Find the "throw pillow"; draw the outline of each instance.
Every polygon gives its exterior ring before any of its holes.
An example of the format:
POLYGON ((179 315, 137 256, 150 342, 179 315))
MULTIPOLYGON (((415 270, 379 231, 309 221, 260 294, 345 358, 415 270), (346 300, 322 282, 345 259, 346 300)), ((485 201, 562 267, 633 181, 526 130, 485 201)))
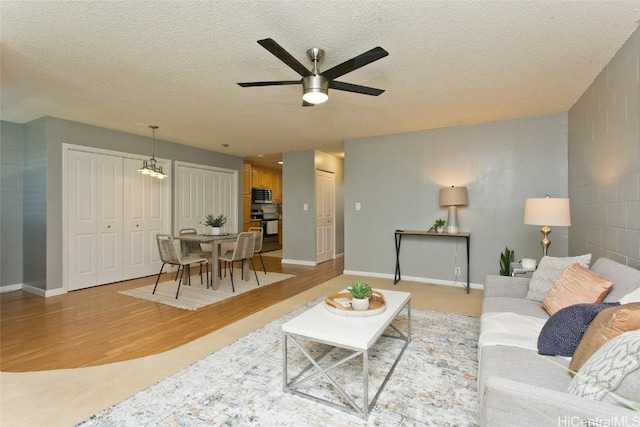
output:
POLYGON ((619 301, 621 304, 625 304, 637 302, 640 302, 640 286, 639 288, 632 292, 622 297, 619 301))
POLYGON ((640 412, 640 355, 640 330, 624 333, 603 345, 582 367, 573 378, 567 389, 568 394, 616 404, 622 406, 626 406, 640 412))
POLYGON ((612 281, 605 279, 596 273, 589 270, 576 262, 567 267, 546 294, 542 302, 542 306, 551 316, 561 308, 580 303, 597 303, 602 302, 613 285, 612 281))
POLYGON ((560 310, 548 319, 541 331, 538 338, 538 353, 544 355, 556 355, 568 357, 572 356, 582 337, 591 322, 599 312, 614 305, 619 305, 619 303, 601 303, 597 304, 578 304, 570 306, 560 310))
POLYGON ((588 327, 574 353, 569 367, 572 375, 581 368, 586 361, 603 345, 617 336, 628 331, 640 329, 640 303, 631 303, 623 305, 606 308, 599 313, 597 315, 588 327))
POLYGON ((574 262, 578 262, 588 268, 591 261, 591 254, 584 255, 573 257, 559 258, 546 256, 542 258, 535 272, 533 272, 529 285, 529 289, 526 298, 535 301, 541 302, 547 292, 565 269, 574 262))

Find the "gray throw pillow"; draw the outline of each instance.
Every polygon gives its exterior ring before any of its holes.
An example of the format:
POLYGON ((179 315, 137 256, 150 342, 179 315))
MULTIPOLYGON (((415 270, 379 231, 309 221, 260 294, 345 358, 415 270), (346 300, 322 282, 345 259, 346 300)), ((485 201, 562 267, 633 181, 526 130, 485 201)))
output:
POLYGON ((529 290, 526 299, 542 302, 546 294, 567 267, 573 263, 578 262, 585 267, 589 268, 592 254, 586 254, 581 256, 571 257, 561 257, 563 258, 544 256, 540 262, 529 283, 529 290))
POLYGON ((640 330, 634 330, 620 335, 605 344, 589 358, 576 374, 567 388, 567 393, 573 395, 616 404, 640 411, 640 330))

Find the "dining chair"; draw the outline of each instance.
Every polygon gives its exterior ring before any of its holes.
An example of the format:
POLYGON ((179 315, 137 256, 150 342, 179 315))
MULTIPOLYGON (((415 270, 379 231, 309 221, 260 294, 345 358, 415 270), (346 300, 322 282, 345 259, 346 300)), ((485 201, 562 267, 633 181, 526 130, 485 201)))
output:
POLYGON ((255 244, 255 240, 257 233, 253 232, 243 232, 238 234, 235 247, 232 251, 228 251, 223 255, 219 257, 219 260, 229 263, 231 266, 230 271, 230 275, 232 287, 232 291, 235 292, 233 273, 233 263, 236 261, 241 261, 246 262, 246 260, 250 260, 255 275, 258 286, 260 286, 257 272, 253 263, 253 257, 255 244))
MULTIPOLYGON (((166 264, 175 265, 184 269, 184 266, 198 263, 199 264, 205 263, 207 272, 207 285, 209 282, 209 263, 206 258, 202 258, 197 255, 191 255, 182 257, 175 244, 174 238, 171 235, 159 234, 156 237, 160 258, 163 263, 157 278, 152 294, 155 294, 158 283, 164 267, 166 264)), ((190 275, 183 274, 178 283, 176 295, 177 300, 181 284, 184 280, 190 285, 190 275)))
MULTIPOLYGON (((204 258, 209 258, 206 253, 202 249, 200 243, 196 242, 185 242, 188 249, 189 254, 198 254, 199 257, 204 258)), ((179 231, 179 235, 196 235, 198 231, 194 228, 184 228, 179 231)), ((176 276, 174 280, 178 280, 179 275, 183 269, 179 265, 176 272, 176 276)), ((199 272, 201 283, 202 285, 202 264, 201 262, 199 272)))
POLYGON ((262 252, 263 238, 264 230, 260 227, 250 227, 247 231, 256 233, 254 248, 254 254, 258 254, 263 268, 264 273, 267 274, 266 270, 262 256, 262 252))

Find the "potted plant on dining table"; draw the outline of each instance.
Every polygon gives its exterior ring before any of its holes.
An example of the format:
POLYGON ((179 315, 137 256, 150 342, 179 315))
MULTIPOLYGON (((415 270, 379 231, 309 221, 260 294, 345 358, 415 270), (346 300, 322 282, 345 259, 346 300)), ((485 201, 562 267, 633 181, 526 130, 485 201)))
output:
POLYGON ((213 235, 221 235, 221 228, 225 225, 227 221, 227 217, 223 214, 216 216, 210 214, 205 216, 205 225, 211 227, 213 235))

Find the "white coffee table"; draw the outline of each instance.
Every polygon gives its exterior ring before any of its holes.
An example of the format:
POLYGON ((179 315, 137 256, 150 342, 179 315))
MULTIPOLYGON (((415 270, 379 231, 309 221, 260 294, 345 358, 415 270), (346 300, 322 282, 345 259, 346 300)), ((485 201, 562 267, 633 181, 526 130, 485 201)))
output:
POLYGON ((283 337, 283 390, 362 417, 366 421, 370 412, 408 345, 411 339, 411 294, 405 292, 378 290, 383 293, 386 299, 387 307, 383 313, 369 317, 346 317, 335 314, 326 309, 324 301, 282 325, 283 337), (369 378, 369 351, 390 325, 396 332, 397 336, 386 335, 384 336, 405 341, 403 346, 378 389, 373 399, 369 402, 368 382, 369 378), (358 405, 330 375, 331 370, 355 358, 362 355, 362 405, 358 405), (343 405, 297 390, 299 386, 317 377, 325 377, 350 406, 343 405), (323 353, 316 359, 303 347, 310 342, 316 342, 327 344, 332 348, 339 347, 353 352, 346 357, 328 367, 321 367, 319 362, 330 350, 323 353), (310 363, 303 367, 290 381, 288 377, 289 362, 288 353, 288 340, 304 354, 310 363), (408 320, 406 333, 398 330, 391 322, 406 308, 408 320))

